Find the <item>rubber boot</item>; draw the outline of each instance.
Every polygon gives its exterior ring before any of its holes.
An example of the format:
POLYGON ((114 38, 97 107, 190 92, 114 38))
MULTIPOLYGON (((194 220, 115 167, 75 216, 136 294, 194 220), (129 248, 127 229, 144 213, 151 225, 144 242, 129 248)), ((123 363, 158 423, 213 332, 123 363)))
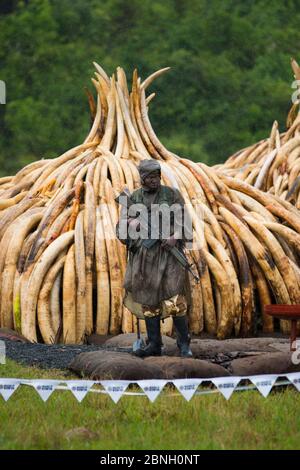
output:
POLYGON ((153 317, 145 317, 146 328, 148 337, 148 345, 143 348, 137 350, 133 354, 139 357, 157 356, 161 356, 161 345, 160 322, 160 316, 153 317))
POLYGON ((180 353, 181 357, 185 357, 189 358, 193 357, 193 354, 191 350, 189 345, 191 340, 189 333, 188 328, 187 316, 186 315, 178 317, 174 315, 173 320, 176 331, 177 337, 177 345, 180 351, 180 353))

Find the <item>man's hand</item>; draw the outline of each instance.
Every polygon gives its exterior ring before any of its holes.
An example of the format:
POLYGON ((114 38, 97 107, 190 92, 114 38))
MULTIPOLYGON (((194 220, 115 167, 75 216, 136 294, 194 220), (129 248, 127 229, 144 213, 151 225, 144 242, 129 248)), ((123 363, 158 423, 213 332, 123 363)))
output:
POLYGON ((128 226, 130 226, 130 228, 136 231, 139 231, 140 229, 140 221, 139 223, 138 219, 134 218, 128 218, 128 226))
POLYGON ((176 245, 177 240, 173 235, 163 240, 162 241, 161 243, 162 247, 168 250, 172 248, 176 245))

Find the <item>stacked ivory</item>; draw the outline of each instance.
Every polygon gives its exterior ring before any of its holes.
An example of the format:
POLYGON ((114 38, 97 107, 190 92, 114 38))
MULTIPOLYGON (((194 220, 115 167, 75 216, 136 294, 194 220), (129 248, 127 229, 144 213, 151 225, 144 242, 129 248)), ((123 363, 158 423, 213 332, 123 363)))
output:
MULTIPOLYGON (((284 133, 279 133, 277 120, 274 122, 269 138, 255 144, 236 153, 227 160, 224 165, 219 165, 214 167, 226 175, 236 177, 252 185, 256 188, 269 192, 282 199, 290 202, 299 209, 300 207, 300 125, 299 100, 296 100, 293 105, 288 116, 287 125, 288 130, 284 133)), ((295 98, 299 98, 300 88, 300 67, 293 58, 291 63, 294 74, 294 78, 299 82, 295 82, 298 89, 294 92, 295 98)))
MULTIPOLYGON (((300 241, 300 215, 291 204, 218 172, 214 169, 177 156, 166 149, 158 139, 149 120, 148 107, 155 94, 146 95, 147 89, 154 79, 168 69, 161 70, 142 81, 134 71, 131 92, 128 91, 126 76, 120 67, 110 79, 99 65, 95 63, 96 71, 93 81, 97 94, 97 104, 89 95, 93 122, 91 129, 84 142, 54 159, 37 161, 26 166, 15 175, 0 179, 0 289, 1 327, 13 327, 21 332, 31 341, 79 343, 92 332, 104 335, 135 331, 135 322, 131 314, 122 304, 123 290, 122 286, 126 265, 125 247, 115 238, 114 231, 119 215, 119 208, 114 199, 126 185, 131 192, 140 186, 137 166, 141 159, 153 158, 160 161, 162 170, 162 183, 180 189, 190 212, 193 224, 194 246, 186 254, 201 279, 198 285, 191 278, 192 306, 190 313, 190 330, 196 334, 205 331, 221 339, 231 335, 246 336, 252 333, 254 324, 260 323, 266 333, 274 330, 273 320, 262 313, 264 305, 272 302, 283 303, 300 303, 300 275, 298 266, 300 241)), ((169 318, 163 325, 163 333, 172 334, 172 322, 169 318)), ((287 332, 287 325, 282 321, 281 329, 287 332)))

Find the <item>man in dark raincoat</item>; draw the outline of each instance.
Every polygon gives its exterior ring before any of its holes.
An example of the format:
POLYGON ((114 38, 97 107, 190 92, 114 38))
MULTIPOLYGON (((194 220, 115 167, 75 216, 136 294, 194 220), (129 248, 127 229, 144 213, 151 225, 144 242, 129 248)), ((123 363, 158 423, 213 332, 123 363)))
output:
POLYGON ((123 286, 125 290, 124 305, 139 318, 145 319, 148 338, 148 346, 137 350, 135 354, 141 357, 156 355, 161 355, 161 346, 160 319, 172 315, 177 337, 177 343, 182 357, 193 357, 189 346, 190 340, 187 317, 188 303, 191 297, 189 280, 187 272, 169 250, 175 246, 180 250, 184 248, 185 242, 192 240, 191 220, 184 208, 184 201, 178 189, 161 184, 161 166, 157 160, 142 160, 138 168, 142 186, 130 195, 130 199, 135 205, 130 210, 122 207, 121 216, 116 228, 117 235, 121 242, 127 245, 128 251, 128 262, 123 286), (133 212, 140 214, 142 209, 145 209, 149 223, 146 236, 142 234, 141 225, 138 217, 133 212), (149 238, 153 239, 153 231, 159 241, 150 248, 143 246, 142 239, 149 238), (166 212, 160 209, 169 208, 169 217, 165 217, 166 212))

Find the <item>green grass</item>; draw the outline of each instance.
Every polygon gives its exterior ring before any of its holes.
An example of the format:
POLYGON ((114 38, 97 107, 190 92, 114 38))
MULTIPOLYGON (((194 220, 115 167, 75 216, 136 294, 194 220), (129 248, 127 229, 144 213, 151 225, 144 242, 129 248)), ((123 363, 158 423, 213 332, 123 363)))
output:
MULTIPOLYGON (((300 393, 290 387, 271 393, 267 399, 263 398, 258 391, 235 392, 228 402, 219 394, 204 396, 196 396, 188 403, 180 396, 169 397, 170 390, 164 391, 152 405, 146 397, 123 396, 117 405, 106 395, 89 393, 80 404, 70 391, 55 391, 45 404, 35 390, 26 386, 20 386, 7 403, 0 397, 0 449, 120 449, 125 450, 146 449, 162 450, 181 449, 192 450, 215 449, 300 449, 300 393), (66 432, 77 427, 87 428, 93 434, 88 438, 66 438, 66 432)), ((20 365, 8 360, 6 365, 0 365, 0 377, 71 379, 76 376, 60 371, 45 371, 20 365)))

